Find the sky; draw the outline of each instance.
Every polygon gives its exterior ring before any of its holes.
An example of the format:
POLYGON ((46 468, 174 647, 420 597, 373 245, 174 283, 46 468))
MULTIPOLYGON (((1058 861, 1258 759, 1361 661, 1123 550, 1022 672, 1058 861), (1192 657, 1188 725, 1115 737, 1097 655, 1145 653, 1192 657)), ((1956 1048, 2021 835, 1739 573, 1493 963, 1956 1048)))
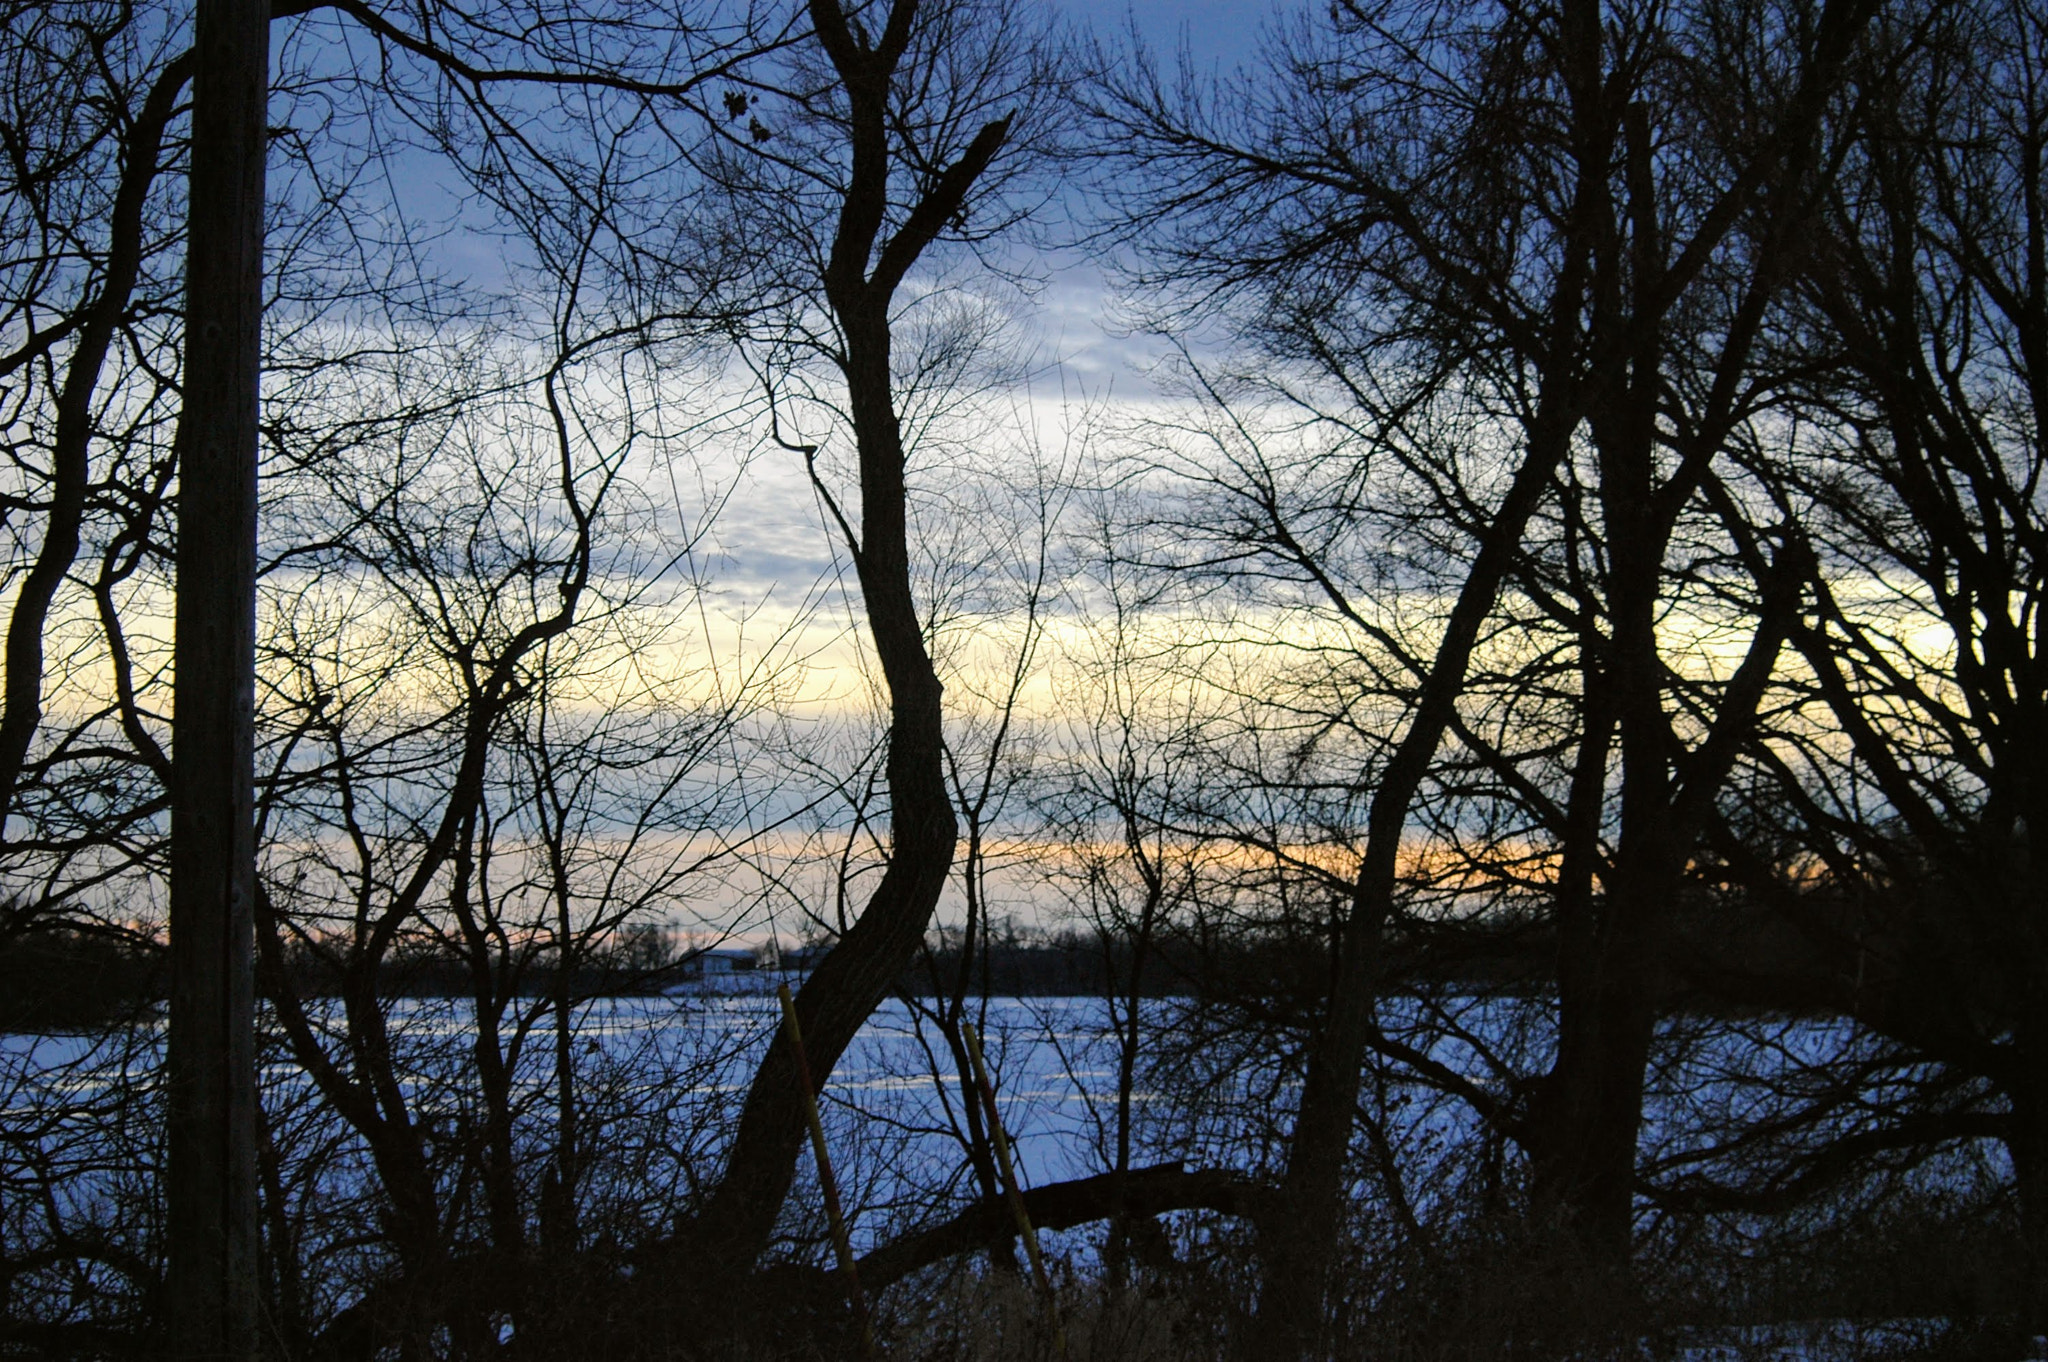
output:
MULTIPOLYGON (((822 603, 799 651, 816 648, 840 659, 859 606, 830 586, 837 566, 821 509, 798 457, 758 445, 743 451, 737 444, 729 451, 705 450, 708 481, 724 489, 739 483, 705 546, 709 557, 696 564, 711 581, 717 643, 735 652, 780 628, 808 604, 822 603)), ((1072 258, 1038 262, 1050 277, 1018 313, 1037 355, 1030 379, 990 403, 999 410, 976 456, 983 469, 1015 456, 1021 465, 1035 439, 1039 455, 1058 457, 1063 425, 1077 403, 1090 402, 1114 424, 1161 396, 1147 379, 1146 364, 1159 353, 1156 343, 1118 334, 1108 316, 1112 295, 1099 260, 1072 258)), ((1223 74, 1256 57, 1262 25, 1297 8, 1300 0, 1279 4, 1248 0, 1050 0, 1051 7, 1115 46, 1134 33, 1168 65, 1182 51, 1197 74, 1223 74)), ((395 171, 391 200, 409 212, 451 223, 460 220, 466 188, 438 159, 423 154, 402 158, 395 171)), ((508 246, 493 233, 455 229, 431 245, 436 265, 486 292, 505 285, 508 246)), ((347 25, 324 20, 306 26, 300 39, 344 70, 370 69, 370 42, 347 25)), ((921 472, 938 496, 950 492, 940 462, 927 462, 921 472)), ((306 124, 318 109, 282 111, 274 122, 306 124)), ((859 686, 820 676, 820 685, 834 694, 853 694, 859 686)), ((698 506, 677 503, 678 523, 694 519, 698 506)), ((702 385, 699 374, 678 373, 680 385, 702 385)))
MULTIPOLYGON (((1099 260, 1075 255, 1032 262, 1045 272, 1045 283, 1017 313, 1036 355, 1030 380, 1007 395, 1009 435, 999 437, 1020 444, 1058 442, 1057 428, 1074 402, 1091 401, 1129 414, 1160 395, 1147 379, 1147 365, 1162 349, 1155 342, 1119 334, 1109 316, 1113 294, 1099 260)), ((823 517, 805 478, 801 459, 758 448, 746 463, 745 484, 719 520, 713 575, 737 597, 758 604, 772 588, 777 603, 798 604, 833 567, 822 530, 823 517)), ((1112 48, 1134 34, 1167 64, 1181 51, 1197 73, 1222 75, 1256 57, 1262 25, 1298 8, 1303 0, 1046 0, 1053 12, 1091 30, 1112 48)), ((466 227, 468 189, 436 155, 403 152, 373 172, 386 182, 391 214, 436 232, 427 248, 433 269, 481 297, 511 286, 506 265, 522 251, 495 232, 466 227)), ((280 72, 311 61, 319 68, 353 72, 376 69, 375 43, 355 27, 327 16, 314 16, 276 29, 280 72)), ((317 90, 300 103, 281 93, 273 102, 273 122, 286 129, 317 129, 324 108, 317 90)), ((274 156, 273 193, 279 192, 292 158, 274 156)), ((365 127, 341 132, 368 142, 376 140, 365 127)), ((736 449, 723 467, 738 466, 736 449)), ((713 468, 711 481, 730 484, 713 468)), ((677 382, 701 383, 694 373, 677 382)))
POLYGON ((1300 8, 1299 4, 1270 3, 1259 0, 1129 0, 1127 4, 1089 3, 1085 0, 1058 0, 1061 9, 1075 19, 1109 35, 1121 31, 1129 19, 1147 44, 1164 52, 1185 46, 1197 69, 1218 68, 1226 70, 1256 52, 1259 27, 1270 17, 1300 8))
MULTIPOLYGON (((1162 350, 1157 343, 1120 334, 1110 316, 1113 293, 1100 261, 1077 255, 1041 264, 1050 275, 1020 319, 1032 333, 1041 361, 1031 381, 1011 394, 1018 426, 1030 428, 1042 446, 1059 442, 1070 404, 1091 400, 1109 411, 1111 422, 1160 399, 1146 372, 1162 350)), ((748 464, 746 494, 736 497, 718 527, 719 575, 736 595, 758 600, 762 589, 777 582, 777 599, 794 602, 829 569, 819 511, 798 459, 767 453, 748 464)), ((1183 50, 1196 73, 1223 75, 1256 57, 1263 25, 1301 6, 1264 0, 1118 0, 1053 0, 1055 8, 1109 42, 1120 42, 1132 31, 1162 59, 1183 50)))

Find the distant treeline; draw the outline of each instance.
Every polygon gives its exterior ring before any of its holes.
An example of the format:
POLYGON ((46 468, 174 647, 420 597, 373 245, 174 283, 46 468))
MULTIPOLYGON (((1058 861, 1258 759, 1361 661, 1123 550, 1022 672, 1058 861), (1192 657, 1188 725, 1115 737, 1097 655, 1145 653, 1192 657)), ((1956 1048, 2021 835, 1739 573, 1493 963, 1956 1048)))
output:
MULTIPOLYGON (((966 969, 966 992, 998 996, 1263 996, 1311 1001, 1328 989, 1328 941, 1308 933, 1163 934, 1140 951, 1132 940, 1066 930, 1012 929, 965 950, 951 934, 936 936, 897 981, 897 992, 918 996, 954 993, 966 969)), ((116 1024, 162 1005, 166 984, 162 943, 142 935, 49 929, 21 934, 0 949, 0 1031, 25 1032, 116 1024)), ((1383 985, 1393 993, 1423 988, 1530 994, 1546 992, 1554 983, 1557 944, 1549 923, 1467 922, 1420 928, 1390 946, 1383 964, 1383 985)), ((1806 990, 1798 982, 1817 967, 1795 941, 1732 926, 1741 909, 1699 919, 1730 924, 1725 931, 1707 930, 1689 958, 1712 978, 1671 978, 1665 991, 1681 1007, 1746 1002, 1799 1010, 1806 990), (1742 959, 1722 958, 1732 943, 1740 943, 1742 959)), ((688 980, 697 949, 670 932, 642 928, 578 956, 569 984, 569 993, 580 998, 648 996, 688 980)), ((379 994, 388 997, 463 997, 472 989, 464 961, 424 946, 392 953, 381 968, 379 994)), ((299 996, 333 996, 343 984, 339 966, 320 948, 302 943, 288 953, 288 967, 299 996)), ((538 945, 519 974, 518 993, 544 997, 558 988, 554 953, 538 945)), ((799 972, 814 964, 825 947, 813 944, 781 952, 784 967, 799 972)), ((765 967, 778 957, 764 948, 756 957, 765 967)))
MULTIPOLYGON (((967 969, 966 991, 997 996, 1096 996, 1105 995, 1293 998, 1310 1007, 1330 989, 1331 956, 1328 936, 1301 929, 1207 934, 1183 929, 1162 932, 1140 951, 1131 938, 1070 930, 1039 932, 1012 929, 965 950, 951 935, 935 939, 898 981, 898 991, 916 995, 952 993, 967 969)), ((1658 992, 1667 1008, 1693 1012, 1765 1010, 1802 1013, 1817 1006, 1821 979, 1854 964, 1836 958, 1826 939, 1797 931, 1738 895, 1690 904, 1683 949, 1672 953, 1658 977, 1658 992)), ((1537 996, 1555 988, 1559 947, 1554 922, 1498 916, 1409 921, 1387 938, 1380 966, 1381 987, 1394 994, 1424 990, 1537 996)), ((1823 913, 1822 894, 1814 894, 1808 914, 1823 913)))
MULTIPOLYGON (((1289 932, 1253 933, 1213 936, 1182 932, 1160 935, 1141 954, 1131 940, 1066 931, 1018 936, 977 946, 968 958, 955 942, 936 942, 899 982, 900 990, 921 995, 955 990, 964 963, 969 991, 999 996, 1096 996, 1111 992, 1144 996, 1317 997, 1327 988, 1331 962, 1327 938, 1289 932)), ((1497 923, 1480 929, 1467 925, 1417 938, 1387 956, 1384 981, 1388 988, 1463 986, 1479 991, 1540 992, 1554 976, 1555 941, 1548 929, 1497 923)))
POLYGON ((77 930, 47 929, 17 933, 0 946, 0 1033, 42 1032, 100 1026, 130 1018, 159 1006, 168 994, 167 956, 161 946, 145 938, 119 933, 91 933, 77 930))
MULTIPOLYGON (((160 1010, 168 996, 167 954, 161 941, 143 934, 48 928, 21 932, 0 946, 0 1033, 78 1029, 116 1024, 160 1010)), ((646 931, 625 934, 603 949, 584 953, 574 965, 569 990, 578 997, 626 996, 656 992, 677 980, 691 951, 676 947, 672 934, 646 931)), ((471 981, 462 961, 442 951, 421 948, 395 951, 379 971, 379 993, 386 997, 460 997, 469 994, 471 981)), ((333 996, 340 991, 343 973, 332 957, 317 947, 301 943, 287 952, 287 967, 298 996, 333 996)), ((520 973, 518 992, 541 997, 556 990, 558 975, 554 952, 538 946, 520 973)))

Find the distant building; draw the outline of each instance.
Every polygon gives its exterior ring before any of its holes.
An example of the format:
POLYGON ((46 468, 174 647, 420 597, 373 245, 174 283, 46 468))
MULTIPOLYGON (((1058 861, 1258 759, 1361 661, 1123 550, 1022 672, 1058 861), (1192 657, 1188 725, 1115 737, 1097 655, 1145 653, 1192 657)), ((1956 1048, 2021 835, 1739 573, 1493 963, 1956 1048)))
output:
POLYGON ((684 984, 707 982, 754 970, 757 964, 755 953, 751 949, 729 948, 714 948, 697 951, 686 957, 678 966, 677 978, 684 984))
POLYGON ((665 996, 685 996, 709 993, 773 993, 779 984, 800 985, 804 966, 797 965, 802 955, 794 951, 782 952, 780 968, 772 956, 764 960, 760 951, 742 948, 712 948, 693 952, 685 956, 672 970, 675 982, 661 990, 665 996))

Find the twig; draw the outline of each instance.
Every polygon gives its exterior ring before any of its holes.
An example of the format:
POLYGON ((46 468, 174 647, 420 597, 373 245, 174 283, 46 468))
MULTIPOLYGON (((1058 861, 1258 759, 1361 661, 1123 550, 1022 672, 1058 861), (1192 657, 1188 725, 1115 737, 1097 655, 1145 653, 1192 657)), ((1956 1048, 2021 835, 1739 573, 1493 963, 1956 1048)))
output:
POLYGON ((973 1023, 963 1023, 963 1033, 988 1120, 988 1128, 1010 1205, 1038 1288, 1042 1296, 1046 1317, 1052 1333, 1057 1356, 1064 1362, 1068 1355, 1066 1341, 1036 1231, 1030 1219, 985 1063, 978 1033, 973 1023))
POLYGON ((864 1355, 872 1362, 879 1356, 869 1313, 859 1282, 856 1261, 852 1253, 848 1231, 829 1157, 824 1133, 791 992, 785 983, 777 988, 786 1034, 795 1060, 820 1181, 839 1266, 846 1282, 848 1299, 861 1327, 864 1355))

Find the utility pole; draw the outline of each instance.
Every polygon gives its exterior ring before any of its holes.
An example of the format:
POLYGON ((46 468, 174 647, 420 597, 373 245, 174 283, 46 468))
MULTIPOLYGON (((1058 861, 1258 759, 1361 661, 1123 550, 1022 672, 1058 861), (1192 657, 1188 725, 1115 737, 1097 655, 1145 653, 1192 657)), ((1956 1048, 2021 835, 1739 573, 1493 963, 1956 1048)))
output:
POLYGON ((172 975, 168 1050, 168 1257, 171 1354, 180 1359, 253 1359, 257 1340, 257 1208, 253 937, 254 862, 253 801, 254 602, 264 187, 270 0, 198 0, 196 25, 182 404, 176 439, 178 465, 170 912, 172 975))

